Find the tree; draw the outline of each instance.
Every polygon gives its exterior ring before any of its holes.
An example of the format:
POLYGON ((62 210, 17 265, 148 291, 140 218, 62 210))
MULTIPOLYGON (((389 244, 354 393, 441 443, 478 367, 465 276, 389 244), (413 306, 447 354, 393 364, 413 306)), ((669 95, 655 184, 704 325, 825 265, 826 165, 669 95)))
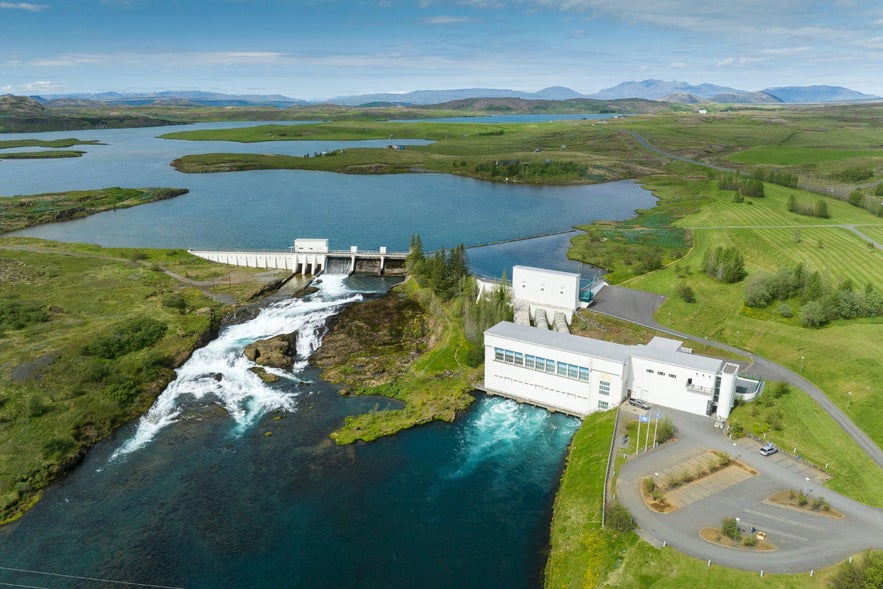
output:
POLYGON ((721 523, 721 533, 725 536, 735 541, 740 540, 741 534, 739 530, 738 523, 735 518, 724 518, 721 523))
POLYGON ((812 300, 803 305, 800 310, 800 321, 803 326, 816 328, 827 324, 827 315, 820 300, 812 300))
POLYGON ((830 215, 828 211, 827 202, 822 198, 817 200, 813 209, 813 216, 819 218, 830 218, 830 215))
POLYGON ((746 274, 744 267, 744 260, 742 255, 736 247, 726 247, 719 246, 714 249, 706 252, 703 262, 703 271, 711 277, 725 283, 734 283, 743 279, 746 274))

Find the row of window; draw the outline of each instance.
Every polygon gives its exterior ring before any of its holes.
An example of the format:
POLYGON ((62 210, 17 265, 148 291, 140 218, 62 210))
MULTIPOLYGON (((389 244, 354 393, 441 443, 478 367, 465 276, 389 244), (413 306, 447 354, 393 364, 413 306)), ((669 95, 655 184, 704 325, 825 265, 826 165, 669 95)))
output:
MULTIPOLYGON (((545 358, 495 347, 494 349, 496 361, 523 367, 564 377, 589 382, 589 368, 561 362, 545 358)), ((608 393, 604 393, 609 395, 609 383, 608 386, 608 393)))
MULTIPOLYGON (((647 373, 654 374, 654 373, 661 376, 665 376, 667 374, 663 371, 655 371, 651 368, 647 368, 646 371, 647 373)), ((677 378, 677 376, 676 375, 672 373, 668 373, 668 377, 673 378, 677 378)))

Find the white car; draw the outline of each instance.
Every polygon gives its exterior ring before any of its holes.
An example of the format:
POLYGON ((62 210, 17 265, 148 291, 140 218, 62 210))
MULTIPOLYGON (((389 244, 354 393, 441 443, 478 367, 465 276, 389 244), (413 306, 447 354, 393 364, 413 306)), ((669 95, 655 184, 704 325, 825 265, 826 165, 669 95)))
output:
POLYGON ((779 449, 769 442, 767 444, 760 448, 759 453, 763 456, 768 456, 777 453, 779 449))

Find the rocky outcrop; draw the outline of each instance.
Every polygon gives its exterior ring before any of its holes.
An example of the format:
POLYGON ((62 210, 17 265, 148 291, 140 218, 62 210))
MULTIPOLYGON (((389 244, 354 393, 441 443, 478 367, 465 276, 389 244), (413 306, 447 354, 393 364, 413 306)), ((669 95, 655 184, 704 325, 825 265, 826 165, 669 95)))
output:
POLYGON ((291 367, 296 353, 296 333, 289 333, 258 341, 247 346, 244 351, 245 354, 248 359, 260 365, 286 369, 291 367))

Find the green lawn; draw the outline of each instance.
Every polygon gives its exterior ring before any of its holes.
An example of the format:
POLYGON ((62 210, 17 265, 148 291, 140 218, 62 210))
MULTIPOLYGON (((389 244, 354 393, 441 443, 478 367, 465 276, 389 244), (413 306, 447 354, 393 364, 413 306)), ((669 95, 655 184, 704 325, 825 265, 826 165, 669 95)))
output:
POLYGON ((758 165, 762 164, 792 166, 846 160, 856 158, 883 158, 883 150, 877 149, 837 149, 822 147, 785 146, 763 146, 749 149, 729 156, 730 160, 740 163, 758 165))

